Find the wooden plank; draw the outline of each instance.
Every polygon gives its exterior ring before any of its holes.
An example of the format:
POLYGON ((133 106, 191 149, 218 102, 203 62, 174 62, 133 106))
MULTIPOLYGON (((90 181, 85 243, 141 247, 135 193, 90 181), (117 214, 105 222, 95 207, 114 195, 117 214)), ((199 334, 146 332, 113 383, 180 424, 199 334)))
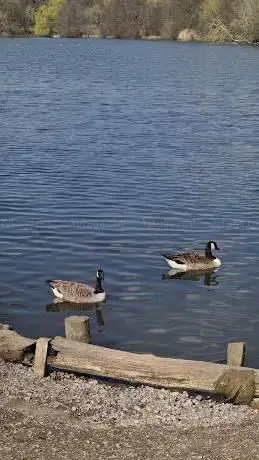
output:
POLYGON ((89 317, 85 316, 71 316, 66 318, 65 319, 65 334, 67 339, 70 340, 79 342, 90 343, 91 341, 90 334, 89 317))
POLYGON ((24 356, 27 351, 31 349, 34 351, 36 340, 23 337, 16 332, 10 329, 10 325, 9 328, 0 328, 0 358, 6 361, 15 362, 23 362, 24 356))
POLYGON ((43 337, 37 340, 36 345, 36 346, 33 369, 36 376, 42 378, 46 375, 46 365, 47 361, 48 349, 49 341, 52 339, 43 337))
POLYGON ((227 353, 227 364, 230 366, 243 366, 245 357, 245 350, 246 346, 245 342, 232 342, 228 344, 227 353))
MULTIPOLYGON (((93 345, 88 345, 67 340, 61 337, 55 337, 51 342, 52 348, 57 352, 55 356, 48 356, 48 363, 58 368, 75 372, 105 377, 132 382, 177 390, 188 390, 212 393, 219 393, 214 384, 219 378, 229 367, 226 365, 207 362, 178 359, 164 358, 151 355, 143 355, 111 349, 93 345)), ((259 370, 255 371, 255 398, 259 393, 259 370)), ((244 368, 243 371, 250 370, 249 368, 244 368)))

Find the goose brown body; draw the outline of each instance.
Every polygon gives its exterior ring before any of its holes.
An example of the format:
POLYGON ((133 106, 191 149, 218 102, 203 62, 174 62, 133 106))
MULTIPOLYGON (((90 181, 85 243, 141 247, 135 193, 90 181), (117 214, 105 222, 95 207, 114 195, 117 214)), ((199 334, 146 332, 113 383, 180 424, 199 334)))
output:
POLYGON ((221 264, 220 260, 212 254, 212 249, 219 249, 216 243, 212 241, 209 241, 206 246, 204 255, 189 252, 177 254, 167 253, 161 255, 166 259, 169 266, 178 270, 184 271, 193 270, 198 270, 218 268, 221 264))
POLYGON ((95 288, 82 282, 76 281, 54 280, 49 280, 47 281, 55 297, 69 302, 82 303, 92 303, 104 301, 106 297, 106 294, 102 288, 101 283, 101 279, 103 279, 103 272, 98 269, 97 274, 96 286, 95 288), (100 276, 101 271, 102 275, 100 276))

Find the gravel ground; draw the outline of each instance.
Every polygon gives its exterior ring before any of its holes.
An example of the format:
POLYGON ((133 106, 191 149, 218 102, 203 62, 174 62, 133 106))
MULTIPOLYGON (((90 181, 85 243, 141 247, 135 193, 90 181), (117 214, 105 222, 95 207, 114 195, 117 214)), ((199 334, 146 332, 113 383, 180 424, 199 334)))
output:
POLYGON ((1 427, 0 450, 1 458, 6 460, 21 459, 25 460, 62 458, 67 459, 123 458, 146 459, 160 458, 187 459, 254 459, 259 458, 258 439, 259 417, 258 412, 247 407, 215 402, 208 398, 203 400, 200 396, 189 397, 187 393, 172 392, 144 386, 136 387, 104 383, 71 374, 54 372, 49 376, 41 380, 36 378, 31 369, 15 364, 0 362, 0 410, 1 427), (219 443, 220 437, 223 442, 219 443), (224 438, 226 445, 224 449, 224 438), (219 453, 220 444, 222 448, 219 453))

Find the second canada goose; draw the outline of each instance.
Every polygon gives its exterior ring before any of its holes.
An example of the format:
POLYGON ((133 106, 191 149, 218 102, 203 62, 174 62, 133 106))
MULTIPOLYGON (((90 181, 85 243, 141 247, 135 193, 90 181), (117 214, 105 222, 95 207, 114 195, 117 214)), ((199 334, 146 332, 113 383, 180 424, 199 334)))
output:
POLYGON ((97 271, 95 288, 78 281, 48 280, 47 281, 55 297, 61 300, 69 302, 80 303, 98 303, 104 301, 106 297, 106 293, 103 289, 102 285, 102 281, 104 278, 104 274, 103 270, 98 269, 97 271))
POLYGON ((196 270, 208 269, 213 268, 217 268, 221 266, 221 261, 215 256, 212 253, 213 250, 219 250, 217 243, 213 241, 209 241, 206 246, 204 255, 193 253, 170 254, 171 253, 162 254, 169 266, 176 269, 181 271, 196 270))

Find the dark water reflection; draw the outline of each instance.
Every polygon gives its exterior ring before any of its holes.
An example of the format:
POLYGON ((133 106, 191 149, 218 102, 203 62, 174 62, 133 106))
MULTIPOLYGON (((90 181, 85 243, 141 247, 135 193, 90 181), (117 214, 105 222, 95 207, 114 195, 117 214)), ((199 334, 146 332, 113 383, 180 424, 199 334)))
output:
POLYGON ((46 306, 46 312, 52 313, 61 312, 67 312, 69 316, 74 314, 77 315, 83 312, 85 313, 94 312, 96 321, 96 325, 98 326, 98 330, 101 331, 105 323, 104 318, 103 310, 104 305, 94 304, 93 305, 76 303, 68 302, 62 301, 64 302, 54 302, 46 306))
POLYGON ((162 274, 162 279, 181 280, 185 280, 194 281, 194 282, 202 280, 204 285, 207 286, 215 286, 219 284, 219 280, 216 278, 218 278, 216 274, 219 270, 205 270, 201 271, 197 270, 190 270, 187 272, 178 271, 173 269, 171 269, 167 272, 162 274))
POLYGON ((60 305, 46 308, 52 300, 45 282, 47 278, 79 279, 94 284, 96 270, 100 265, 104 270, 108 299, 102 311, 104 324, 100 333, 94 309, 86 312, 91 317, 92 342, 134 351, 212 360, 225 360, 226 345, 229 340, 247 340, 248 364, 258 365, 258 338, 259 250, 258 227, 259 132, 258 49, 241 47, 103 40, 0 39, 0 114, 0 321, 9 323, 22 334, 30 336, 64 335, 64 318, 71 312, 60 305), (188 279, 183 274, 164 280, 167 268, 159 253, 166 251, 204 250, 204 242, 212 239, 218 243, 223 264, 218 273, 198 275, 188 279))

